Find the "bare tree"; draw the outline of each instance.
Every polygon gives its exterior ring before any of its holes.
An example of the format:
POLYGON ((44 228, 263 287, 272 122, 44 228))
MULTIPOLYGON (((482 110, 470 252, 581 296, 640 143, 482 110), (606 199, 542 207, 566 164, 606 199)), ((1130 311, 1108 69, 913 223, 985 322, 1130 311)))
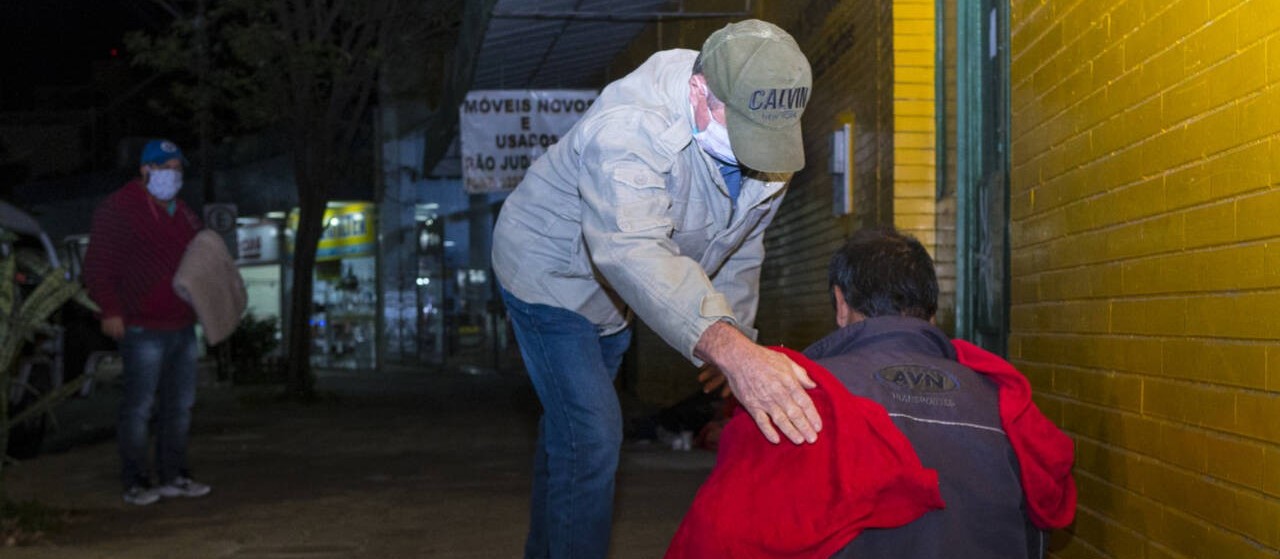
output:
POLYGON ((310 367, 311 339, 309 322, 313 291, 312 275, 319 241, 323 228, 323 214, 336 186, 345 176, 345 171, 353 167, 358 133, 369 124, 368 110, 377 89, 376 75, 382 62, 383 46, 389 46, 399 9, 398 0, 276 0, 270 3, 280 30, 284 51, 280 68, 288 110, 287 115, 298 193, 300 217, 295 242, 287 349, 288 389, 294 396, 308 398, 314 391, 314 376, 310 367))
POLYGON ((186 95, 198 105, 230 108, 242 124, 251 128, 280 123, 286 131, 295 174, 300 216, 293 254, 293 279, 287 333, 287 363, 288 394, 302 399, 314 395, 314 376, 310 366, 311 342, 309 323, 313 292, 312 278, 318 243, 324 228, 323 215, 334 190, 370 157, 371 108, 376 101, 379 73, 396 49, 429 30, 446 31, 454 26, 436 21, 456 2, 421 0, 224 0, 210 10, 201 27, 179 21, 175 31, 163 37, 134 36, 130 42, 142 63, 161 69, 193 68, 215 93, 212 98, 186 95), (190 63, 204 37, 209 37, 205 68, 190 63))

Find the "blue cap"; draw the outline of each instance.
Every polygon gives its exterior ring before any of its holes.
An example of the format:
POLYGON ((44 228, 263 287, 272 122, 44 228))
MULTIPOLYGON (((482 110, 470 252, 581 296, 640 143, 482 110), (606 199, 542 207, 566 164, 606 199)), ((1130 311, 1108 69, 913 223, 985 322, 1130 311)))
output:
POLYGON ((188 163, 181 150, 175 143, 165 139, 153 139, 148 142, 143 149, 141 154, 140 161, 140 165, 154 165, 163 164, 172 159, 179 159, 184 166, 188 163))

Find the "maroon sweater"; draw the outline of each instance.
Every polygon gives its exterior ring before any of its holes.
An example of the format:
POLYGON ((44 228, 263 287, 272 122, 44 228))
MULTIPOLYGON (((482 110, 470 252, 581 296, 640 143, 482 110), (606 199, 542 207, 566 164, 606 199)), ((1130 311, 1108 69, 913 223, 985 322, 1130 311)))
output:
POLYGON ((195 323, 195 314, 189 304, 179 298, 172 286, 173 278, 188 244, 202 227, 200 219, 180 199, 172 216, 151 197, 140 180, 135 179, 108 197, 97 209, 93 218, 90 241, 84 264, 84 279, 91 298, 100 306, 102 317, 123 317, 125 325, 162 330, 182 329, 195 323))

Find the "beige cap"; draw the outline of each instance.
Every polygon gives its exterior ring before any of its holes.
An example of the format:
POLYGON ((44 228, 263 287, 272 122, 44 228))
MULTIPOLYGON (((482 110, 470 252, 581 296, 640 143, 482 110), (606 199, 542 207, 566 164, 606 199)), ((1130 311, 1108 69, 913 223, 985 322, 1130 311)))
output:
POLYGON ((800 119, 811 93, 812 80, 810 65, 793 38, 778 26, 759 20, 746 20, 730 24, 710 35, 701 48, 703 72, 711 92, 726 104, 727 128, 734 156, 744 165, 754 170, 775 173, 795 172, 805 167, 800 119))

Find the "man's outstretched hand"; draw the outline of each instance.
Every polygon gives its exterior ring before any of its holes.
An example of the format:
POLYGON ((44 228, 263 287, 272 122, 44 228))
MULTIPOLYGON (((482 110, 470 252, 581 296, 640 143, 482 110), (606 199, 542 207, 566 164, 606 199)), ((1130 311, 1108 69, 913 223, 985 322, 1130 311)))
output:
MULTIPOLYGON (((694 351, 698 357, 709 362, 722 373, 728 387, 753 419, 766 439, 773 443, 780 443, 779 430, 794 443, 815 442, 822 425, 817 411, 805 390, 817 386, 803 369, 783 354, 758 346, 730 324, 718 322, 704 331, 694 351)), ((704 372, 706 376, 714 377, 715 373, 704 372)))

